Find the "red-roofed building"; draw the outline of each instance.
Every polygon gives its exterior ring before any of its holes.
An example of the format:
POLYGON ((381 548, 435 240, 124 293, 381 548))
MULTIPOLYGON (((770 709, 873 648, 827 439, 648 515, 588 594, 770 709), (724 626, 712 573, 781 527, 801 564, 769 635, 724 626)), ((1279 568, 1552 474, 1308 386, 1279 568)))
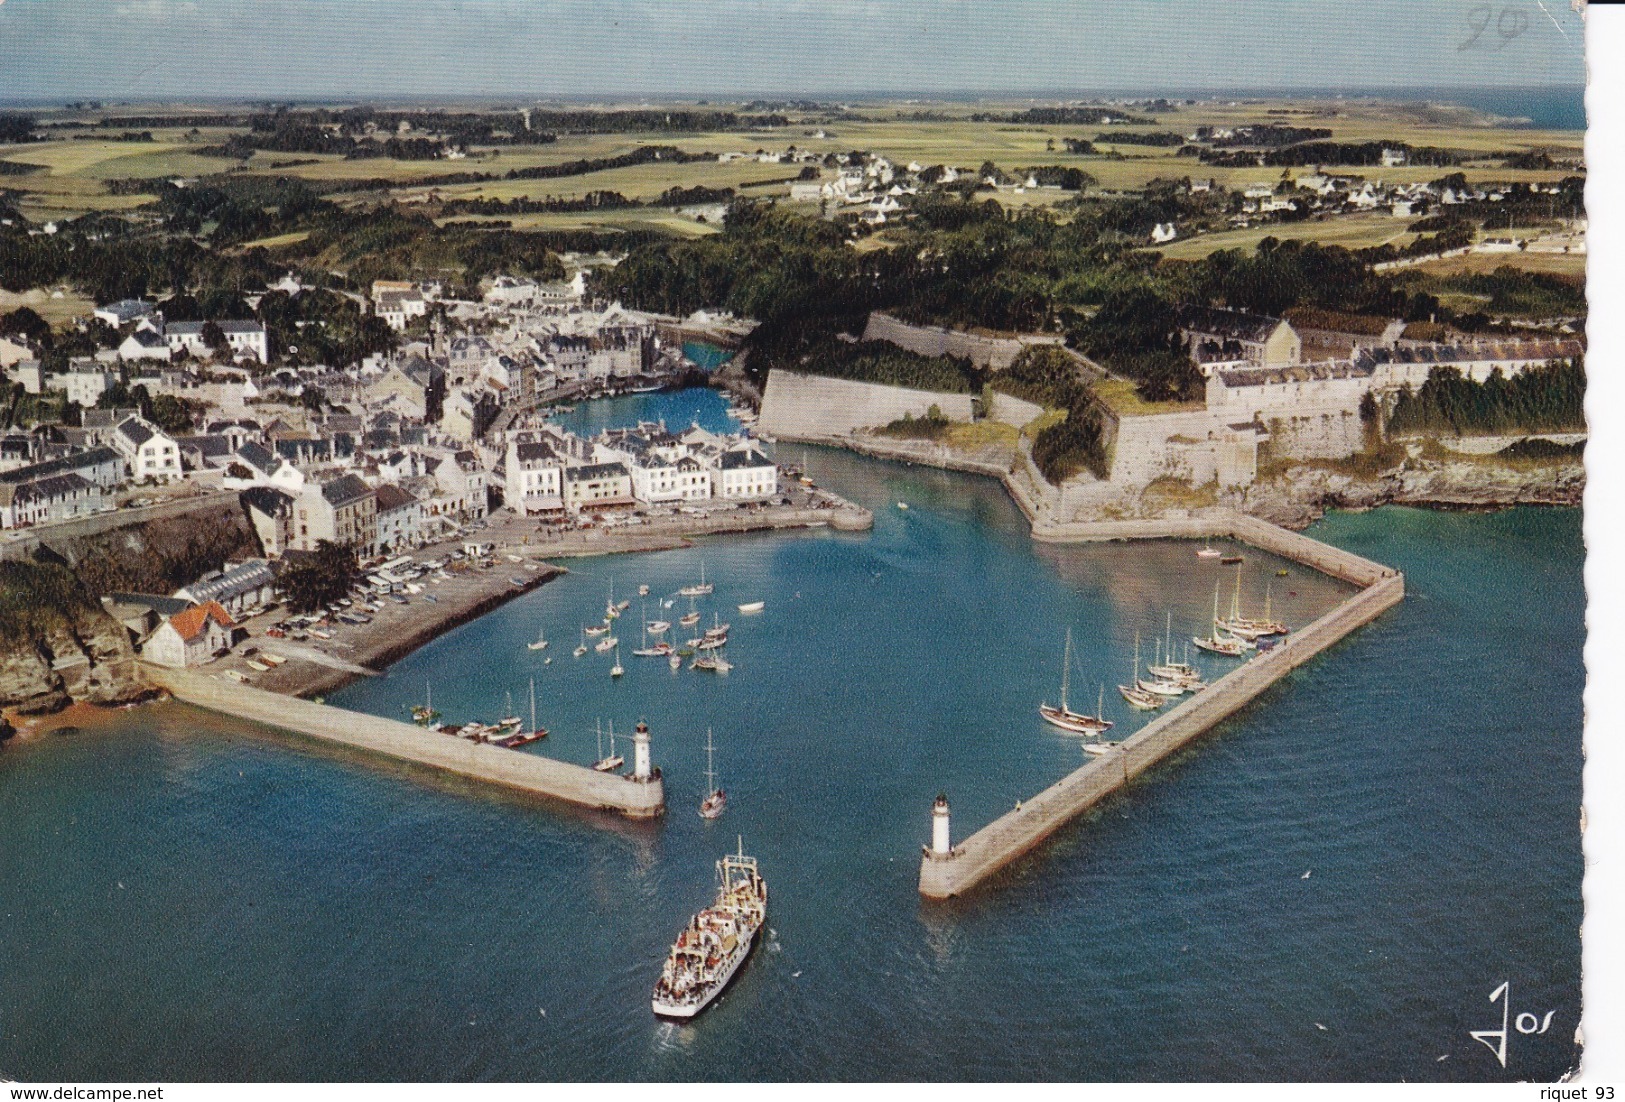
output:
POLYGON ((142 649, 142 656, 146 661, 172 668, 182 668, 205 664, 231 646, 234 622, 222 606, 213 600, 172 615, 153 632, 142 649))

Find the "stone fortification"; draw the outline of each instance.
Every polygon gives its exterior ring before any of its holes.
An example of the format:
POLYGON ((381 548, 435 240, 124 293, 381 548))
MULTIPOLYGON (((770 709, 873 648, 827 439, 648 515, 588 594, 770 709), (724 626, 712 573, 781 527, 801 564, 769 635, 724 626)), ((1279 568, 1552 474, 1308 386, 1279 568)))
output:
POLYGON ((976 366, 996 370, 1005 370, 1023 349, 1031 345, 1062 345, 1063 337, 1046 334, 1024 334, 1007 337, 999 337, 934 326, 912 325, 879 311, 870 313, 862 340, 883 340, 923 356, 950 356, 970 359, 976 366))
POLYGON ((769 373, 759 419, 760 430, 770 435, 792 437, 839 437, 857 430, 883 426, 906 416, 923 417, 934 404, 949 420, 970 421, 973 414, 973 396, 920 390, 804 374, 775 369, 769 373))

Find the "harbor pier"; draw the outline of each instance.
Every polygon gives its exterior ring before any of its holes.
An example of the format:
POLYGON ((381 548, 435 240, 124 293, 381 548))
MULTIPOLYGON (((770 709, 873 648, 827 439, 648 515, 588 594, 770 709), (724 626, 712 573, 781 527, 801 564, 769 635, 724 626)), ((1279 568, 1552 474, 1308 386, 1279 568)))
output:
POLYGON ((1253 700, 1273 683, 1404 599, 1404 579, 1401 572, 1248 516, 1232 516, 1051 527, 1033 536, 1055 542, 1172 537, 1201 538, 1229 536, 1364 587, 1335 608, 1244 663, 1125 739, 1121 746, 1095 758, 955 845, 948 836, 946 799, 940 796, 933 810, 933 841, 922 856, 918 891, 928 899, 945 899, 965 893, 1031 850, 1071 820, 1253 700))
POLYGON ((193 706, 532 794, 639 819, 658 817, 664 812, 663 781, 659 770, 648 764, 647 739, 640 747, 637 771, 631 776, 602 772, 538 755, 457 738, 406 723, 337 708, 218 679, 201 673, 142 664, 141 671, 149 682, 170 692, 175 698, 193 706))

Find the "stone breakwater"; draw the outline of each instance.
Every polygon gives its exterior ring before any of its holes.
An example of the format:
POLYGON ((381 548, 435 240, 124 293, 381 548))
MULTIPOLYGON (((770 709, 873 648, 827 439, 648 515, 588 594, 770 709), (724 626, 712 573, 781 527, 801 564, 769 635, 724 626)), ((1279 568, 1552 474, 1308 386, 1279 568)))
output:
POLYGON ((143 665, 146 677, 184 703, 290 732, 575 805, 614 812, 632 818, 652 818, 664 813, 663 781, 657 769, 647 780, 601 772, 531 753, 477 743, 392 720, 339 709, 220 680, 210 675, 143 665))
POLYGON ((1404 578, 1396 570, 1245 515, 1233 514, 1168 521, 1124 521, 1112 523, 1035 526, 1034 537, 1051 543, 1159 538, 1233 538, 1363 587, 1338 607, 1237 668, 1124 740, 1121 746, 1093 760, 944 852, 928 849, 922 859, 918 891, 927 898, 944 899, 967 892, 1025 854, 1096 803, 1246 705, 1276 681, 1404 599, 1404 578))

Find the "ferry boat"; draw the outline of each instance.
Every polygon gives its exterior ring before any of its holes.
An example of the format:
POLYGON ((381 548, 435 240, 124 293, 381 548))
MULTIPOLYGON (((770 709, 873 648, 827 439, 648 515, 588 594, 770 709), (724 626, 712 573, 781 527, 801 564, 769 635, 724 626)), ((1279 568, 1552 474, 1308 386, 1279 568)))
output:
POLYGON ((702 560, 701 567, 701 579, 699 583, 685 586, 679 589, 679 595, 689 597, 709 595, 714 592, 714 585, 705 582, 704 564, 702 560))
POLYGON ((1063 655, 1063 673, 1060 692, 1060 706, 1056 707, 1041 702, 1039 713, 1042 719, 1054 726, 1074 733, 1089 734, 1098 733, 1111 728, 1114 723, 1103 718, 1103 685, 1097 705, 1097 714, 1093 716, 1070 711, 1068 697, 1072 637, 1070 627, 1066 633, 1063 655))
POLYGON ((658 1017, 693 1019, 722 992, 749 955, 766 918, 768 891, 755 859, 744 855, 741 840, 738 854, 725 856, 716 864, 720 883, 715 902, 694 916, 673 944, 652 994, 652 1010, 658 1017))
POLYGON ((714 748, 712 730, 708 726, 707 735, 707 793, 700 806, 699 813, 702 818, 713 819, 720 817, 726 809, 726 794, 715 782, 715 776, 713 756, 714 748))

